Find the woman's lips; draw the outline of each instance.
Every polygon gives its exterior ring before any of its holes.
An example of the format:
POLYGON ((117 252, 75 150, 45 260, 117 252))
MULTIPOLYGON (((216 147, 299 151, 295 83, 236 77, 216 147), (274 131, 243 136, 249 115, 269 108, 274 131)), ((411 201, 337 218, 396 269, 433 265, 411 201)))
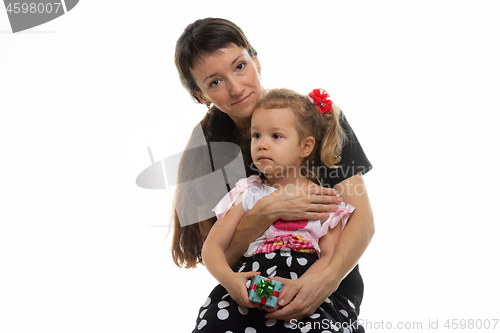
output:
POLYGON ((238 105, 245 104, 249 100, 253 93, 250 94, 241 100, 239 100, 239 101, 232 104, 233 105, 238 105))

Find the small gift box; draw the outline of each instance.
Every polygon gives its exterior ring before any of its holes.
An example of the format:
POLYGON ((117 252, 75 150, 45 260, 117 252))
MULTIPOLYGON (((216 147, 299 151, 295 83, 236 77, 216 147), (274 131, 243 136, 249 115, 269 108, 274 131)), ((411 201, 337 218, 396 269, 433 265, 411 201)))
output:
POLYGON ((263 304, 269 307, 274 307, 277 305, 278 297, 280 293, 282 287, 282 283, 268 278, 257 275, 252 278, 249 289, 249 298, 252 302, 257 303, 263 304))

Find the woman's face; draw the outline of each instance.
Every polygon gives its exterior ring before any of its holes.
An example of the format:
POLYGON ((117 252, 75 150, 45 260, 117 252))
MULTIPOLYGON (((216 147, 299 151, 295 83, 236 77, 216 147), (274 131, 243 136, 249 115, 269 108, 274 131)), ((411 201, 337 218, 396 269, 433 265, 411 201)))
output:
POLYGON ((239 128, 243 128, 252 114, 262 88, 259 76, 260 68, 260 64, 257 58, 249 55, 246 49, 231 44, 229 47, 220 49, 216 54, 202 57, 195 65, 191 71, 196 83, 201 90, 201 94, 195 92, 200 100, 206 104, 212 103, 222 111, 229 115, 239 128))

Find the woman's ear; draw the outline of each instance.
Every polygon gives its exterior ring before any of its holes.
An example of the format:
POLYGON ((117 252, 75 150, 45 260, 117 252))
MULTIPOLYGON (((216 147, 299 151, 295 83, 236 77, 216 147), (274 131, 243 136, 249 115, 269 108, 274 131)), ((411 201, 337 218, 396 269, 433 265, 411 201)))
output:
POLYGON ((261 66, 259 61, 257 57, 257 55, 253 56, 253 58, 256 64, 257 70, 260 76, 261 70, 261 66))
POLYGON ((197 97, 199 101, 206 105, 210 105, 210 102, 204 97, 202 93, 197 91, 193 91, 193 95, 197 97))
POLYGON ((301 150, 300 157, 304 158, 310 155, 314 148, 315 144, 315 139, 311 136, 308 137, 302 140, 301 145, 301 150))

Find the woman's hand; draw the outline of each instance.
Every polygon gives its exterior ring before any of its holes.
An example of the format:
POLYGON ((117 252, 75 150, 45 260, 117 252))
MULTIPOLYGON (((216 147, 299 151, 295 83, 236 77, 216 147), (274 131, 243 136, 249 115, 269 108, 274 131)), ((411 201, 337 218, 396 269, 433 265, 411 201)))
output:
POLYGON ((321 272, 300 277, 298 280, 293 280, 277 277, 272 278, 283 283, 282 291, 281 291, 277 307, 273 308, 264 307, 269 313, 264 317, 268 318, 273 318, 288 321, 295 319, 299 320, 309 315, 313 314, 316 309, 325 301, 327 297, 335 291, 340 283, 340 280, 329 278, 325 278, 321 272))
POLYGON ((232 299, 241 307, 250 308, 254 308, 260 305, 249 300, 248 294, 248 290, 246 286, 247 281, 253 277, 260 274, 260 272, 249 271, 251 272, 234 273, 229 276, 225 280, 223 286, 228 292, 232 299))
POLYGON ((274 220, 280 218, 284 220, 300 220, 298 219, 321 220, 329 217, 328 212, 335 212, 338 208, 338 204, 342 203, 342 198, 338 196, 339 192, 335 189, 322 187, 311 182, 308 186, 303 186, 299 187, 292 185, 287 185, 286 187, 278 189, 268 196, 269 198, 265 209, 269 215, 273 216, 274 220))
POLYGON ((342 202, 342 198, 338 197, 339 192, 332 188, 325 188, 310 182, 310 185, 301 187, 289 186, 275 191, 259 200, 253 208, 245 214, 237 226, 234 234, 229 245, 224 252, 228 263, 232 267, 236 265, 249 246, 251 240, 257 239, 275 221, 280 218, 284 220, 298 220, 302 219, 321 220, 329 217, 328 212, 335 212, 338 208, 338 204, 342 202))

